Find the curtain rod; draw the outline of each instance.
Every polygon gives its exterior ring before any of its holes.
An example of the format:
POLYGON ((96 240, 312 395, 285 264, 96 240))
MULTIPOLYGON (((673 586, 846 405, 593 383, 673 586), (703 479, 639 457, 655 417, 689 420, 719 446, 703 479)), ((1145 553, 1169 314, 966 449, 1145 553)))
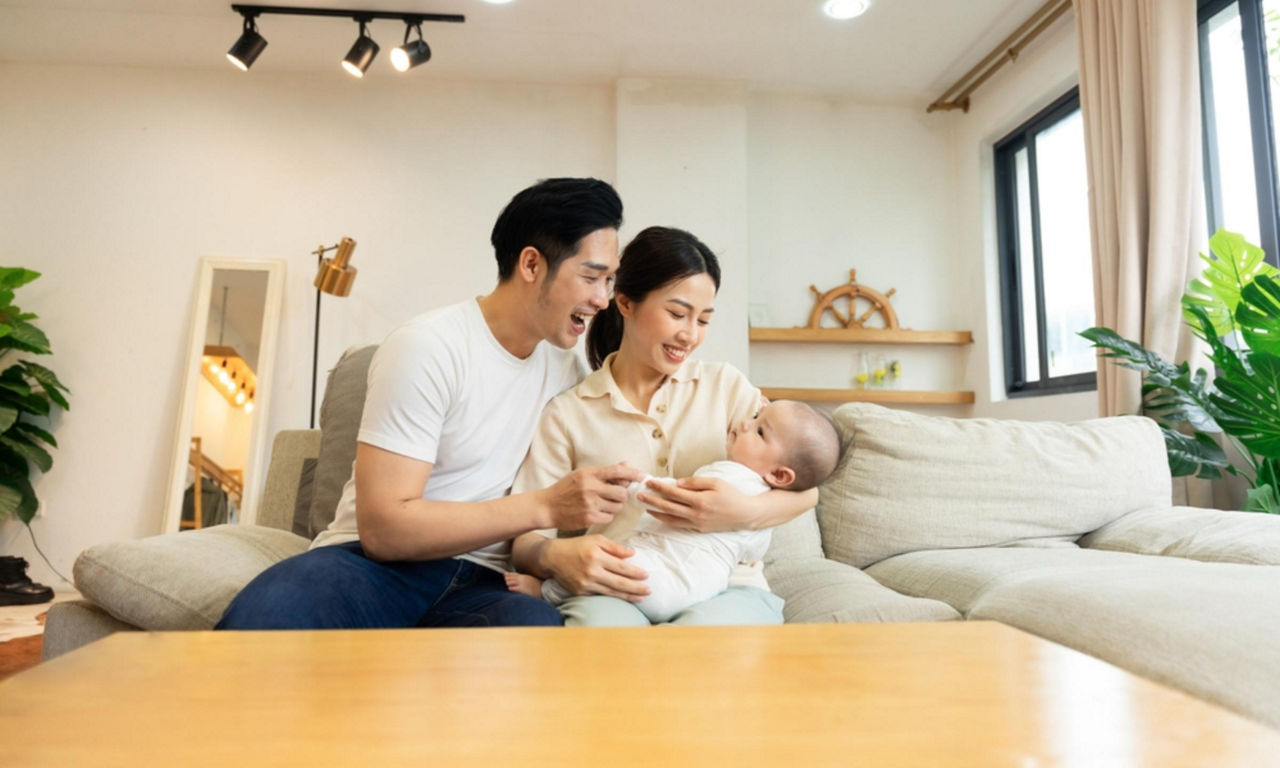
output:
POLYGON ((1014 61, 1030 42, 1071 9, 1071 0, 1049 0, 1009 36, 998 45, 977 65, 959 79, 926 109, 927 114, 941 109, 947 111, 958 109, 968 112, 970 105, 970 95, 1006 63, 1014 61))

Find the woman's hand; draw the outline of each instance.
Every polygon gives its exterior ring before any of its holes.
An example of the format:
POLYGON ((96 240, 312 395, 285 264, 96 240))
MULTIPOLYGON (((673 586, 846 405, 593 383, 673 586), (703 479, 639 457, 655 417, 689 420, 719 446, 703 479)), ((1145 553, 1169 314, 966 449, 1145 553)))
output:
POLYGON ((634 554, 634 550, 599 534, 592 534, 566 539, 549 540, 542 551, 543 566, 559 583, 574 595, 606 595, 634 602, 640 602, 650 591, 645 581, 649 575, 642 569, 625 561, 634 554))
POLYGON ((754 496, 743 494, 727 482, 711 477, 688 477, 673 485, 651 480, 646 483, 647 490, 637 495, 638 501, 650 509, 650 514, 665 523, 679 529, 706 533, 710 532, 763 529, 784 523, 816 505, 818 500, 817 488, 799 492, 776 490, 754 496))
POLYGON ((710 532, 741 530, 754 528, 758 512, 751 502, 753 498, 740 492, 729 483, 714 477, 690 477, 679 480, 676 485, 650 480, 645 484, 648 490, 637 495, 638 501, 650 509, 650 514, 665 523, 679 529, 705 533, 710 532))

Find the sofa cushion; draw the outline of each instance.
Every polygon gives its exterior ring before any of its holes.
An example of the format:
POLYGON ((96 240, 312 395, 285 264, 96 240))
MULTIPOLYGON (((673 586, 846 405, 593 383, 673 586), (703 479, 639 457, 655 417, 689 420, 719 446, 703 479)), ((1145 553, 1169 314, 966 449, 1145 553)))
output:
POLYGON ((1210 562, 1280 565, 1280 516, 1249 512, 1224 511, 1191 507, 1173 507, 1164 509, 1139 510, 1124 516, 1081 538, 1080 545, 1094 549, 1174 556, 1210 562))
POLYGON ((1036 548, 1026 546, 925 551, 907 553, 887 559, 867 568, 865 572, 881 584, 905 595, 939 600, 953 607, 967 618, 975 605, 992 588, 1007 581, 1020 579, 1033 574, 1063 574, 1086 568, 1099 573, 1134 567, 1150 559, 1135 554, 1084 550, 1070 543, 1050 547, 1036 548))
POLYGON ((261 526, 223 525, 202 529, 162 535, 139 540, 104 543, 89 548, 76 559, 73 572, 76 587, 82 595, 119 620, 149 631, 212 629, 234 596, 253 578, 274 563, 307 550, 308 540, 289 532, 261 526))
POLYGON ((1142 417, 1116 417, 1069 424, 1065 423, 931 417, 862 403, 841 405, 833 414, 846 448, 835 473, 821 486, 818 514, 826 556, 861 568, 897 554, 921 550, 994 546, 1051 541, 1069 542, 1137 509, 1170 506, 1171 484, 1163 438, 1154 422, 1142 417))
MULTIPOLYGON (((1127 564, 1109 568, 1047 569, 1001 580, 987 589, 969 613, 969 618, 996 620, 1101 659, 1132 672, 1280 728, 1280 654, 1275 652, 1276 628, 1280 626, 1280 567, 1200 562, 1181 558, 1129 555, 1127 564)), ((1125 556, 1081 549, 1080 554, 1125 556)))
POLYGON ((332 521, 345 484, 352 474, 357 439, 367 388, 367 373, 376 345, 348 349, 336 366, 329 372, 319 418, 322 434, 320 449, 315 470, 310 518, 310 534, 312 538, 327 528, 332 521))
POLYGON ((903 595, 880 584, 863 572, 842 563, 822 558, 783 560, 766 565, 765 571, 771 590, 784 600, 784 617, 787 622, 913 622, 958 620, 962 618, 954 608, 940 601, 903 595))

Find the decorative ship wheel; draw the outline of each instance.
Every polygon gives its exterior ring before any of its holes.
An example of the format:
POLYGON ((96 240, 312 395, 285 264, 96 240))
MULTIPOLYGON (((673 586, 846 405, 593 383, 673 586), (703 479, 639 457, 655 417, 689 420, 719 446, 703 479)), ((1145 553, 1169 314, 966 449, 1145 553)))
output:
POLYGON ((834 288, 824 293, 811 284, 810 288, 817 298, 808 322, 809 328, 821 328, 824 313, 830 312, 843 328, 863 328, 866 321, 874 314, 879 314, 883 319, 885 329, 897 329, 899 325, 896 313, 888 301, 897 290, 891 287, 884 295, 857 282, 855 269, 851 269, 849 283, 834 288), (836 302, 844 300, 846 312, 842 313, 836 302))

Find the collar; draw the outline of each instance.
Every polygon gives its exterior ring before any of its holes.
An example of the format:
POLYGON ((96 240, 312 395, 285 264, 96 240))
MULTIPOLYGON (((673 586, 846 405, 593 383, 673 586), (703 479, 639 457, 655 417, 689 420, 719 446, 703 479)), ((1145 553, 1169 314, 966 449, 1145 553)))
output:
MULTIPOLYGON (((620 390, 612 374, 612 363, 617 354, 616 351, 609 354, 602 363, 601 367, 590 374, 577 386, 577 394, 583 398, 597 398, 612 394, 616 401, 627 402, 620 390)), ((680 382, 693 381, 699 379, 702 373, 702 362, 692 359, 688 359, 659 387, 659 391, 671 381, 680 382)))

